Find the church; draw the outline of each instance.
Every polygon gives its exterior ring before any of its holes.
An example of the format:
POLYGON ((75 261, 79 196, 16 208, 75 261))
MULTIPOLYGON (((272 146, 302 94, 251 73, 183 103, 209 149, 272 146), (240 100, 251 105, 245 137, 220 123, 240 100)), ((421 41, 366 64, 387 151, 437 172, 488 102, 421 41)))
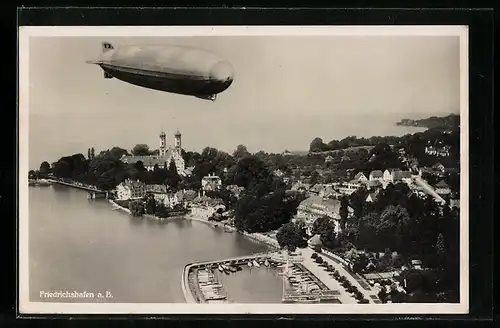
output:
POLYGON ((171 162, 173 161, 177 169, 177 173, 182 176, 186 175, 186 171, 185 162, 182 156, 181 139, 181 134, 178 130, 174 136, 174 146, 167 147, 167 135, 162 131, 159 136, 160 138, 160 146, 158 155, 141 156, 122 156, 121 160, 123 163, 132 164, 142 160, 144 166, 148 171, 152 171, 157 164, 161 168, 168 168, 171 162))

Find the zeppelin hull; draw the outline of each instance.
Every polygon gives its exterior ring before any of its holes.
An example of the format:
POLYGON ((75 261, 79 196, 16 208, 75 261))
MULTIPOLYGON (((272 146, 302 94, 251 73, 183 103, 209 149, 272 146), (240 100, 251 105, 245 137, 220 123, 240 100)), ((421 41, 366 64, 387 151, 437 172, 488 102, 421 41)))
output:
POLYGON ((232 80, 224 81, 213 80, 204 78, 200 78, 178 74, 169 74, 154 72, 152 74, 128 71, 118 68, 112 67, 105 65, 100 65, 104 72, 119 80, 138 86, 151 89, 179 94, 204 97, 217 94, 222 92, 228 88, 232 83, 232 80))

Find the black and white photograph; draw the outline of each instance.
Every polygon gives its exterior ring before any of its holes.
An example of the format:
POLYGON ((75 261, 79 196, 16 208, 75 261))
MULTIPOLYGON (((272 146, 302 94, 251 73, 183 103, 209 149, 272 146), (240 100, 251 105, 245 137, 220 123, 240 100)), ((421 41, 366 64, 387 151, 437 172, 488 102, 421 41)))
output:
POLYGON ((463 26, 241 26, 83 27, 19 27, 19 312, 26 314, 80 313, 167 314, 229 313, 276 314, 439 314, 468 312, 468 30, 463 26))

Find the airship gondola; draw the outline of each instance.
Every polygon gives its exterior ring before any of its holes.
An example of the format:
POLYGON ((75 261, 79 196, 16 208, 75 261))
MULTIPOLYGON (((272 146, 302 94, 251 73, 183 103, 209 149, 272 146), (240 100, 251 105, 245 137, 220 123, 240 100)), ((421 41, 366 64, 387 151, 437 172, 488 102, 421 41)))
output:
POLYGON ((218 94, 226 90, 233 82, 233 67, 228 61, 214 53, 199 48, 182 46, 142 45, 128 45, 115 48, 111 43, 103 42, 101 56, 96 60, 86 62, 100 66, 106 79, 114 78, 134 85, 156 90, 172 93, 191 96, 214 101, 218 94))

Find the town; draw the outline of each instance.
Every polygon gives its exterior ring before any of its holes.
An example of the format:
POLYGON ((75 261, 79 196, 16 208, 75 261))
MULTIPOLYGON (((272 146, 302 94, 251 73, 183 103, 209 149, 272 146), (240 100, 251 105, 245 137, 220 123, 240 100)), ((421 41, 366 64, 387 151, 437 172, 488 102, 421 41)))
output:
POLYGON ((28 172, 30 182, 49 179, 106 191, 106 195, 116 206, 127 209, 133 217, 154 217, 160 220, 187 215, 246 234, 256 234, 275 242, 280 248, 293 252, 297 249, 309 249, 313 252, 308 261, 322 264, 332 279, 342 280, 361 303, 368 302, 364 296, 368 290, 375 290, 379 302, 458 302, 459 292, 460 125, 435 126, 424 131, 399 137, 346 138, 325 144, 321 138, 313 138, 308 152, 299 153, 286 150, 279 154, 271 154, 261 151, 251 154, 243 144, 231 154, 207 146, 201 153, 183 150, 180 131, 175 132, 173 145, 169 146, 166 132, 159 133, 159 149, 151 149, 146 144, 138 144, 130 151, 116 146, 95 154, 94 148, 89 148, 86 157, 80 153, 64 157, 53 163, 43 162, 39 169, 28 172), (356 283, 362 291, 350 288, 356 283), (338 275, 344 271, 348 277, 338 275))

